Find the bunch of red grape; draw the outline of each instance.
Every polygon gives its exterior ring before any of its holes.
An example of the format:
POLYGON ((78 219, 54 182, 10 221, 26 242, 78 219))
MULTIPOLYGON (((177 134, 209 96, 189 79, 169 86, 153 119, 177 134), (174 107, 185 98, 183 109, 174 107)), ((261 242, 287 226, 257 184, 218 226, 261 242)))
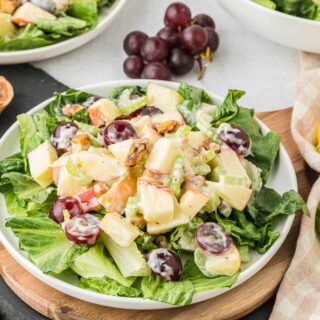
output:
POLYGON ((165 27, 160 30, 155 37, 150 37, 142 31, 134 31, 128 34, 125 39, 123 45, 125 51, 129 57, 124 61, 123 68, 126 75, 131 78, 155 79, 164 80, 171 80, 173 74, 179 76, 184 75, 192 70, 196 60, 199 64, 200 69, 199 78, 201 78, 206 68, 207 64, 202 64, 203 60, 212 61, 212 53, 216 51, 219 45, 219 38, 215 28, 215 23, 211 17, 205 14, 199 14, 192 18, 190 9, 184 4, 180 2, 175 2, 168 6, 166 10, 164 19, 165 27))

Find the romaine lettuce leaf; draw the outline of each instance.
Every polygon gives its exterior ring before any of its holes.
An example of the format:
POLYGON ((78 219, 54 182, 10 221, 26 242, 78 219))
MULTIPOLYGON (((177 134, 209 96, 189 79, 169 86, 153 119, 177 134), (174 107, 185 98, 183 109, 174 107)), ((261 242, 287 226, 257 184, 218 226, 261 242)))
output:
POLYGON ((10 227, 19 240, 19 248, 27 253, 30 260, 41 269, 44 273, 52 272, 58 274, 67 269, 68 269, 75 258, 86 250, 87 250, 87 246, 78 246, 71 243, 67 239, 63 230, 59 224, 48 218, 18 217, 8 218, 6 223, 6 227, 10 227))
POLYGON ((11 172, 17 172, 24 173, 25 171, 25 163, 21 154, 22 153, 18 153, 0 161, 0 178, 2 175, 3 174, 11 172))
POLYGON ((92 289, 103 294, 115 296, 135 297, 139 297, 141 295, 141 291, 137 288, 133 287, 129 287, 122 285, 114 280, 113 280, 109 278, 106 277, 102 278, 81 278, 79 282, 79 287, 92 289))
POLYGON ((113 89, 108 96, 110 100, 111 100, 117 104, 120 97, 125 90, 129 90, 131 94, 132 95, 136 95, 142 97, 142 96, 146 96, 146 89, 145 87, 137 86, 121 86, 113 89))
POLYGON ((84 278, 102 278, 104 277, 112 279, 124 286, 130 287, 135 280, 135 277, 129 278, 124 278, 118 269, 113 262, 110 256, 107 256, 104 251, 104 247, 102 243, 98 243, 86 252, 76 258, 72 264, 71 269, 79 275, 84 278))
POLYGON ((71 16, 85 21, 91 25, 92 26, 96 26, 98 22, 98 10, 97 1, 95 0, 71 0, 71 6, 67 13, 71 16))
POLYGON ((183 280, 178 282, 166 281, 155 275, 151 275, 151 276, 143 278, 141 282, 141 290, 144 298, 145 298, 174 305, 186 305, 191 303, 195 290, 193 285, 190 280, 183 280))
POLYGON ((26 200, 30 200, 40 204, 46 201, 49 195, 53 190, 53 188, 49 188, 45 189, 33 180, 29 175, 15 172, 11 172, 6 174, 2 175, 2 179, 9 179, 12 184, 14 191, 20 199, 26 200))
POLYGON ((204 291, 209 290, 226 287, 230 287, 238 280, 239 273, 237 273, 231 277, 227 276, 221 276, 213 278, 207 278, 199 269, 193 260, 188 260, 185 265, 183 271, 183 279, 191 281, 195 289, 196 293, 204 291))

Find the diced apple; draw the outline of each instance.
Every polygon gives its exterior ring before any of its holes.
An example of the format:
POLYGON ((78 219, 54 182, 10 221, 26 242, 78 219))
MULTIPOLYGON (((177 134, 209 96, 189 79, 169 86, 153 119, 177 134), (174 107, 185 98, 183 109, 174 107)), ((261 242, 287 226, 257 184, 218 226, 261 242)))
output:
POLYGON ((159 108, 160 109, 165 113, 165 112, 176 111, 176 106, 182 102, 183 98, 176 90, 159 85, 151 82, 147 87, 147 91, 148 105, 154 106, 159 108))
POLYGON ((179 111, 175 110, 173 111, 171 111, 161 114, 154 115, 151 119, 153 125, 161 124, 162 123, 168 121, 177 121, 180 126, 184 125, 185 123, 185 122, 182 116, 179 111))
POLYGON ((68 160, 70 156, 71 155, 65 155, 61 157, 60 157, 49 166, 50 174, 56 186, 57 184, 58 186, 59 175, 60 177, 60 171, 62 167, 66 166, 68 160))
POLYGON ((26 2, 15 11, 12 17, 12 22, 20 26, 24 26, 28 24, 36 24, 42 20, 55 20, 58 18, 57 17, 47 11, 44 10, 37 6, 36 6, 29 2, 26 2))
POLYGON ((90 118, 94 126, 99 127, 108 124, 113 121, 113 120, 119 116, 119 112, 117 107, 111 100, 104 98, 102 98, 97 101, 91 105, 88 109, 90 118))
POLYGON ((203 143, 207 138, 205 134, 200 131, 192 131, 188 134, 187 138, 189 146, 194 149, 198 150, 203 144, 203 143))
POLYGON ((77 158, 78 162, 80 163, 81 169, 88 177, 92 178, 92 180, 102 182, 108 182, 112 180, 116 179, 123 175, 127 170, 117 159, 102 152, 97 152, 94 150, 89 150, 87 151, 81 151, 73 155, 77 158))
POLYGON ((150 116, 141 116, 143 117, 138 117, 134 118, 129 121, 134 127, 137 132, 139 133, 139 131, 148 126, 148 127, 152 127, 152 123, 151 118, 150 116))
POLYGON ((133 242, 140 234, 138 228, 134 226, 128 221, 123 217, 117 213, 108 213, 103 218, 100 223, 100 229, 110 236, 117 244, 123 247, 129 247, 133 242))
POLYGON ((221 150, 219 154, 213 159, 211 163, 215 167, 217 166, 226 172, 227 175, 232 176, 238 177, 242 177, 246 179, 246 185, 248 188, 251 184, 251 182, 249 178, 236 153, 230 148, 226 146, 224 146, 221 150))
POLYGON ((198 190, 192 189, 194 190, 187 190, 182 196, 180 200, 180 205, 181 211, 189 216, 190 220, 194 217, 209 200, 211 198, 207 194, 199 190, 198 190))
POLYGON ((241 186, 224 184, 219 182, 206 181, 207 187, 214 191, 215 192, 219 195, 219 197, 228 202, 231 206, 231 207, 236 209, 240 211, 244 210, 244 209, 249 201, 252 194, 252 190, 248 188, 241 186))
MULTIPOLYGON (((21 3, 20 4, 20 0, 0 0, 0 25, 1 27, 1 13, 12 14, 21 3)), ((2 31, 0 27, 0 33, 2 31)))
POLYGON ((174 211, 174 196, 170 188, 160 185, 151 184, 146 182, 139 182, 138 187, 138 192, 140 193, 141 201, 141 210, 144 216, 144 218, 147 222, 162 223, 170 221, 173 217, 174 211))
POLYGON ((60 171, 59 179, 57 189, 57 195, 60 196, 73 196, 82 192, 86 191, 88 188, 88 186, 82 184, 76 179, 71 176, 68 172, 66 168, 67 167, 62 167, 60 171))
POLYGON ((205 267, 210 276, 217 276, 221 275, 230 276, 234 275, 235 273, 239 271, 241 263, 241 259, 238 251, 236 247, 232 245, 227 252, 220 254, 209 254, 205 253, 206 255, 206 260, 205 267))
POLYGON ((127 157, 131 147, 133 143, 133 139, 130 139, 115 143, 108 146, 108 150, 114 155, 114 157, 122 163, 126 160, 127 157))
POLYGON ((145 167, 149 170, 157 173, 166 174, 170 174, 175 160, 177 155, 178 155, 178 151, 176 143, 174 139, 160 138, 156 143, 150 154, 145 167))
POLYGON ((138 134, 139 138, 148 140, 148 147, 151 148, 154 146, 161 136, 160 136, 156 130, 154 130, 151 126, 147 126, 143 128, 142 128, 138 134))
POLYGON ((155 223, 149 222, 147 225, 147 232, 150 234, 161 234, 167 232, 176 227, 186 224, 190 221, 188 215, 183 212, 179 210, 176 210, 172 219, 162 223, 155 223))
POLYGON ((53 180, 51 176, 49 166, 57 159, 57 155, 56 151, 49 141, 46 141, 40 145, 35 149, 28 154, 28 158, 31 175, 35 181, 45 188, 51 184, 53 180))
POLYGON ((129 197, 134 195, 136 192, 136 179, 133 175, 129 174, 124 178, 114 183, 112 186, 106 193, 99 197, 99 201, 102 206, 109 212, 116 212, 121 213, 125 207, 129 197))

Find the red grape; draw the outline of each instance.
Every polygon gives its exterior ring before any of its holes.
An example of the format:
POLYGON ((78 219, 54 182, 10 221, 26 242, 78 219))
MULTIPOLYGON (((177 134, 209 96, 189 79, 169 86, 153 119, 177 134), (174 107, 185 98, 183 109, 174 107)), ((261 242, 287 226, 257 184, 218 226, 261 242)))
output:
POLYGON ((72 242, 79 245, 81 244, 90 245, 94 245, 99 237, 100 231, 99 226, 100 220, 96 216, 89 214, 85 214, 80 216, 76 216, 69 220, 64 223, 64 227, 67 238, 72 242))
POLYGON ((141 75, 142 80, 143 79, 150 79, 167 80, 171 80, 172 76, 171 72, 169 68, 166 64, 159 62, 155 62, 147 65, 145 67, 141 75))
POLYGON ((137 138, 136 132, 135 131, 133 127, 129 122, 125 121, 118 120, 113 122, 106 127, 103 132, 104 141, 106 145, 108 145, 112 144, 133 138, 133 139, 137 138))
POLYGON ((164 19, 165 25, 170 26, 174 28, 182 28, 186 27, 189 23, 191 19, 191 12, 189 8, 183 3, 179 2, 175 2, 168 6, 165 13, 165 17, 164 19))
POLYGON ((184 47, 189 53, 194 54, 200 53, 200 52, 204 50, 207 44, 208 40, 208 36, 206 30, 202 27, 198 25, 192 25, 183 30, 181 34, 182 43, 184 47))
POLYGON ((217 49, 219 45, 219 37, 217 33, 213 28, 208 28, 208 27, 204 29, 206 30, 208 37, 208 41, 207 46, 209 46, 211 48, 212 52, 215 52, 217 49))
POLYGON ((51 136, 51 142, 54 147, 57 151, 57 152, 61 154, 67 152, 71 145, 72 140, 73 136, 77 133, 78 129, 78 127, 75 123, 71 122, 65 122, 58 125, 53 132, 51 136))
POLYGON ((198 14, 192 19, 194 22, 194 23, 203 27, 206 27, 215 28, 215 23, 213 19, 209 16, 205 14, 198 14))
POLYGON ((56 221, 56 222, 60 223, 64 222, 64 215, 63 211, 68 210, 71 219, 72 218, 76 216, 84 214, 84 210, 80 202, 77 198, 73 197, 63 197, 58 199, 51 205, 51 207, 49 211, 49 218, 56 221))
POLYGON ((149 37, 145 42, 141 49, 141 55, 143 59, 149 62, 158 62, 162 61, 166 59, 169 53, 169 48, 166 42, 162 39, 158 37, 149 37))
POLYGON ((174 48, 182 46, 181 45, 181 41, 179 33, 174 29, 168 26, 163 28, 157 33, 157 36, 164 40, 168 45, 170 48, 174 48))
POLYGON ((144 106, 127 115, 121 116, 116 119, 119 120, 129 120, 136 117, 141 116, 152 116, 154 115, 164 113, 159 108, 152 106, 144 106))
POLYGON ((222 123, 217 130, 217 134, 221 139, 223 141, 231 148, 240 155, 247 157, 250 153, 251 145, 251 140, 247 133, 239 126, 237 125, 226 123, 222 123))
POLYGON ((200 225, 196 233, 196 241, 200 248, 210 253, 217 254, 221 253, 225 251, 232 245, 233 241, 231 235, 223 228, 218 224, 214 222, 207 222, 200 225))
POLYGON ((145 42, 148 38, 147 34, 143 33, 145 32, 137 31, 133 31, 127 35, 124 41, 123 46, 125 51, 129 56, 132 55, 136 55, 140 56, 141 47, 142 47, 145 42))
POLYGON ((130 56, 125 60, 123 65, 123 69, 126 75, 131 78, 140 78, 142 72, 144 67, 144 64, 142 58, 138 56, 130 56))
POLYGON ((179 256, 173 251, 164 248, 161 248, 150 251, 146 257, 147 263, 151 270, 156 274, 162 278, 166 280, 173 281, 179 281, 182 273, 182 263, 179 256))
POLYGON ((183 50, 178 48, 174 48, 171 52, 168 59, 168 65, 173 74, 180 76, 185 74, 192 70, 195 61, 194 57, 183 50))
POLYGON ((102 98, 101 96, 95 95, 90 97, 86 100, 86 101, 82 103, 82 106, 86 108, 90 107, 91 105, 102 98))

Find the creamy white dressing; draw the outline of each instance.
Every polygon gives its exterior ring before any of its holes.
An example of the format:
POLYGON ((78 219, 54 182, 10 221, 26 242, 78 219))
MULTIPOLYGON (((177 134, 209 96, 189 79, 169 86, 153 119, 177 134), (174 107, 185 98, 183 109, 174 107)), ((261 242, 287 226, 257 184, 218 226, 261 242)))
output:
POLYGON ((151 251, 148 257, 148 264, 153 271, 158 274, 161 274, 161 277, 165 278, 167 280, 171 280, 171 278, 174 274, 174 270, 171 266, 167 264, 167 261, 163 258, 161 258, 161 255, 166 256, 170 255, 170 253, 168 253, 168 250, 161 248, 151 251))

